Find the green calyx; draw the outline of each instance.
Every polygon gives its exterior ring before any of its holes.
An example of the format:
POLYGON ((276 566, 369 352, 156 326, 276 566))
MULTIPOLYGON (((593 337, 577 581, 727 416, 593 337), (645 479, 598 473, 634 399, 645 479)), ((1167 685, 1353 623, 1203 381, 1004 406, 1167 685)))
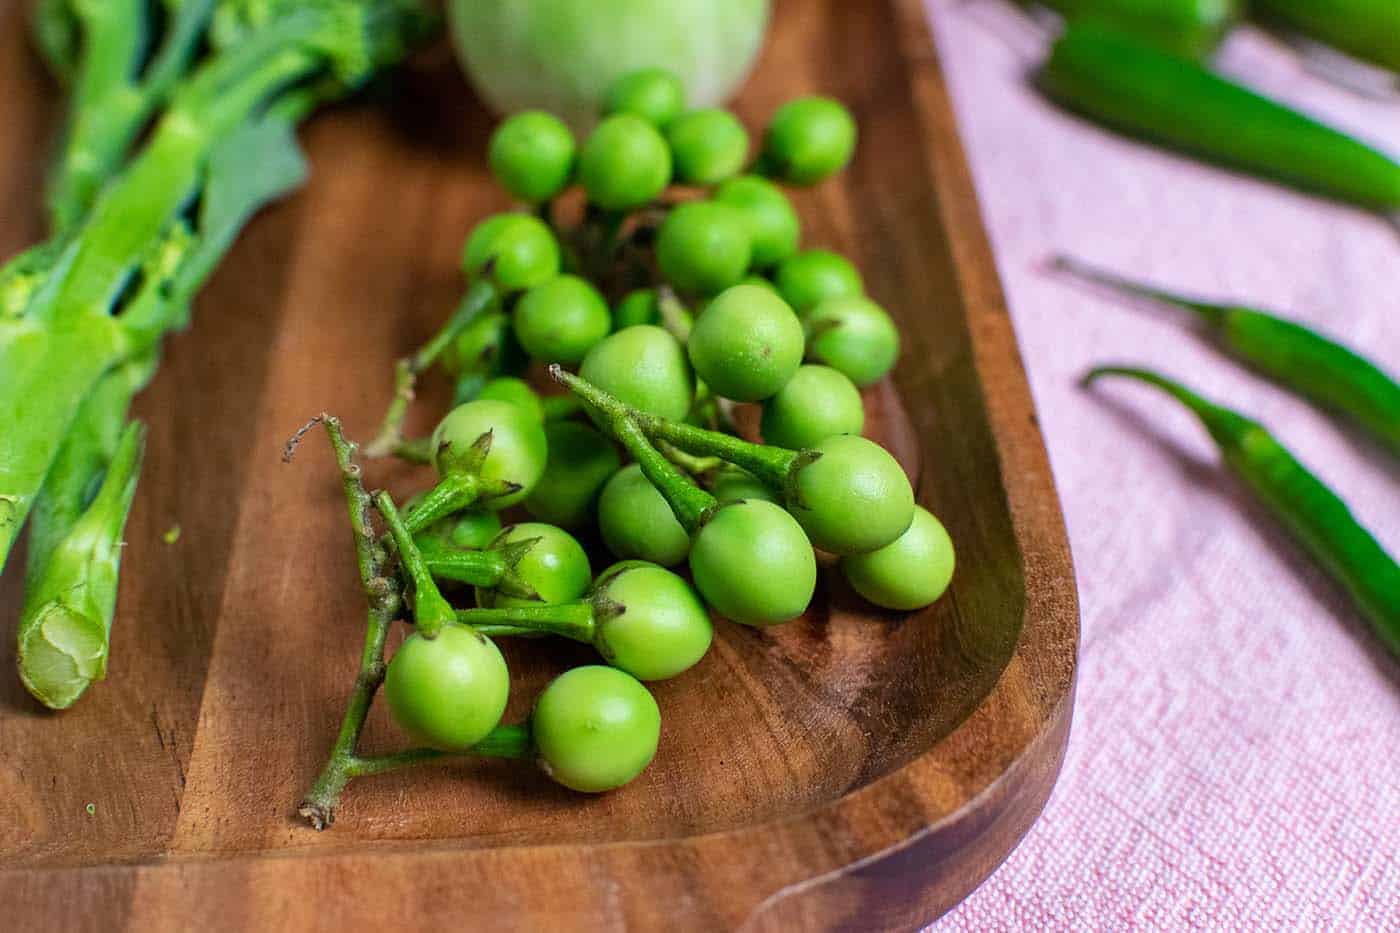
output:
POLYGON ((513 542, 538 539, 515 567, 517 575, 535 591, 532 597, 522 599, 499 589, 478 586, 476 593, 478 606, 488 608, 500 608, 541 603, 555 605, 570 602, 581 597, 588 589, 594 577, 587 553, 577 539, 559 527, 539 522, 525 522, 504 527, 493 543, 499 548, 513 542))
POLYGON ((479 400, 458 405, 437 425, 425 454, 438 470, 441 480, 417 502, 405 519, 410 532, 416 534, 447 517, 479 503, 482 507, 497 510, 516 503, 532 490, 544 473, 547 445, 542 423, 513 403, 496 400, 479 400))
MULTIPOLYGON (((184 68, 204 35, 199 1, 189 0, 162 22, 169 44, 156 47, 143 80, 162 87, 161 102, 167 106, 123 168, 115 170, 125 156, 123 136, 133 141, 145 120, 140 108, 110 105, 78 90, 95 74, 83 60, 99 52, 99 43, 79 34, 74 107, 104 113, 89 133, 69 133, 65 148, 82 167, 116 153, 112 174, 99 178, 88 206, 87 182, 68 186, 53 210, 64 245, 39 286, 30 288, 23 304, 24 331, 0 333, 0 406, 17 412, 0 443, 0 496, 10 503, 8 521, 0 530, 0 563, 8 553, 84 400, 106 372, 148 349, 159 337, 184 323, 187 302, 253 209, 286 188, 288 166, 301 167, 298 158, 264 160, 245 148, 232 155, 226 148, 268 129, 277 150, 295 149, 289 127, 331 89, 323 83, 339 50, 336 37, 347 17, 359 17, 383 50, 405 36, 391 36, 397 19, 381 15, 395 5, 388 2, 277 4, 239 41, 217 50, 187 75, 184 68), (128 289, 151 259, 153 245, 192 220, 186 216, 197 203, 199 216, 190 225, 198 241, 186 250, 173 275, 152 277, 161 287, 128 289), (232 172, 239 164, 257 171, 232 172)), ((114 82, 138 80, 130 58, 115 54, 100 70, 114 82)), ((115 17, 130 4, 88 4, 86 12, 115 17)), ((18 309, 17 292, 7 291, 6 309, 18 309)), ((142 34, 135 45, 144 57, 151 38, 142 34)), ((77 28, 97 23, 76 18, 77 28)))
POLYGON ((457 610, 457 620, 472 627, 487 637, 546 635, 553 635, 592 645, 597 635, 598 623, 595 606, 591 600, 582 599, 565 603, 495 607, 482 607, 457 610))
POLYGON ((418 543, 420 554, 428 570, 435 578, 492 589, 515 598, 527 600, 539 600, 539 594, 516 570, 520 562, 541 540, 538 536, 523 540, 509 542, 484 550, 471 550, 452 547, 434 541, 418 543))

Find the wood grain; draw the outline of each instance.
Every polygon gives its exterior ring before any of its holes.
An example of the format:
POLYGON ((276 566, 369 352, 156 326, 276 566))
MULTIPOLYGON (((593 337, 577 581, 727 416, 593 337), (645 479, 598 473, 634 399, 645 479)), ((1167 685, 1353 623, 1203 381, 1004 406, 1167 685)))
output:
MULTIPOLYGON (((919 0, 780 2, 769 48, 737 107, 752 127, 796 93, 829 92, 853 106, 863 134, 859 157, 843 179, 797 195, 808 241, 852 254, 906 336, 896 381, 870 394, 872 433, 916 465, 920 499, 944 519, 959 546, 959 570, 948 598, 913 617, 874 613, 829 574, 807 619, 767 633, 722 623, 715 649, 695 671, 655 691, 666 717, 659 759, 632 787, 597 799, 574 796, 517 763, 464 763, 352 784, 333 829, 318 835, 295 822, 292 808, 327 752, 354 670, 364 616, 328 453, 310 444, 291 467, 278 462, 282 441, 309 415, 331 408, 364 437, 387 400, 390 361, 425 337, 459 296, 456 256, 472 220, 504 205, 481 164, 490 120, 463 86, 444 49, 426 55, 398 80, 386 107, 347 107, 315 119, 305 136, 314 171, 308 188, 251 225, 198 304, 196 328, 172 341, 165 367, 138 407, 152 427, 147 470, 131 527, 109 679, 61 718, 40 712, 9 677, 0 677, 0 893, 21 927, 80 929, 417 926, 822 929, 914 926, 946 910, 993 870, 1035 819, 1057 774, 1070 722, 1077 623, 1072 571, 1051 477, 919 0), (175 522, 184 532, 171 546, 160 535, 175 522)), ((37 176, 58 100, 28 56, 13 14, 0 41, 0 72, 19 132, 0 144, 0 175, 29 219, 1 232, 8 252, 39 235, 37 176)), ((537 644, 508 650, 518 716, 550 675, 589 656, 581 648, 537 644)), ((403 492, 425 481, 406 469, 373 467, 370 479, 403 492)), ((378 709, 366 735, 370 747, 390 748, 397 738, 378 709)), ((0 606, 12 618, 19 594, 7 583, 0 606)))

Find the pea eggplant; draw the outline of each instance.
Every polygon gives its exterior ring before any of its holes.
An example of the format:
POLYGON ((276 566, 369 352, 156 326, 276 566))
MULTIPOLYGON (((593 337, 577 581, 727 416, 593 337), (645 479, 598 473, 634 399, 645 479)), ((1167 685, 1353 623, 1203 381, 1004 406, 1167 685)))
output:
POLYGON ((1198 64, 1096 22, 1070 23, 1038 77, 1040 88, 1061 105, 1114 129, 1214 162, 1390 215, 1400 214, 1400 164, 1376 149, 1214 73, 1198 64))
MULTIPOLYGON (((750 136, 733 114, 715 109, 685 112, 683 89, 662 71, 629 76, 610 93, 607 117, 579 145, 561 122, 537 111, 507 118, 492 138, 489 164, 504 189, 533 209, 486 218, 470 234, 463 256, 468 295, 442 329, 398 368, 394 399, 368 452, 435 467, 438 482, 398 508, 386 493, 370 498, 338 422, 323 415, 346 493, 370 618, 360 668, 332 754, 299 810, 316 828, 327 826, 347 781, 453 756, 533 757, 555 782, 582 793, 605 792, 635 780, 657 751, 661 711, 642 682, 673 678, 700 663, 713 641, 712 612, 746 626, 767 627, 800 618, 815 597, 818 548, 841 559, 840 572, 872 604, 905 612, 926 607, 946 591, 954 566, 953 542, 935 517, 916 506, 909 478, 889 451, 860 435, 866 417, 859 387, 883 378, 899 354, 898 332, 886 311, 864 297, 859 271, 840 255, 801 246, 800 219, 780 185, 818 184, 849 161, 858 135, 849 112, 833 99, 804 98, 779 108, 763 137, 761 156, 746 166, 750 136), (569 670, 546 688, 523 724, 501 723, 509 673, 492 639, 551 635, 591 645, 606 663, 569 670), (437 363, 456 381, 456 403, 430 437, 405 438, 402 429, 417 377, 437 363), (355 749, 370 705, 382 685, 392 719, 419 748, 363 757, 355 749), (737 437, 729 404, 763 403, 764 445, 737 437), (564 525, 588 541, 593 525, 620 560, 593 582, 589 554, 564 525), (406 606, 415 630, 385 665, 386 630, 406 606), (533 360, 569 391, 542 399, 522 377, 533 360), (452 608, 438 584, 475 584, 475 608, 452 608), (576 224, 554 199, 577 185, 588 200, 576 224), (674 181, 712 189, 704 199, 657 200, 674 181), (495 511, 518 502, 539 521, 501 527, 495 511), (692 583, 665 567, 686 563, 692 583), (376 509, 389 534, 370 526, 376 509)), ((26 281, 27 264, 0 278, 0 310, 26 281)))
POLYGON ((1262 311, 1236 305, 1202 301, 1134 283, 1066 257, 1058 257, 1057 268, 1128 295, 1150 299, 1192 312, 1210 335, 1228 353, 1283 386, 1356 423, 1396 453, 1400 455, 1400 385, 1369 360, 1299 324, 1262 311))
POLYGON ((1339 497, 1259 423, 1239 413, 1208 401, 1181 385, 1154 372, 1130 367, 1108 366, 1093 370, 1084 379, 1086 386, 1105 376, 1122 376, 1150 384, 1172 396, 1198 417, 1219 448, 1226 464, 1304 548, 1343 587, 1389 649, 1400 657, 1400 565, 1388 554, 1339 497))

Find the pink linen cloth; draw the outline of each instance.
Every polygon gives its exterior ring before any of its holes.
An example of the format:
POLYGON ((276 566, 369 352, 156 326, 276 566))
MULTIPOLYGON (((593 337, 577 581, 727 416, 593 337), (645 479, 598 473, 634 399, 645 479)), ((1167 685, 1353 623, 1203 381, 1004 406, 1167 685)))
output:
MULTIPOLYGON (((998 872, 938 925, 949 930, 1096 929, 1400 930, 1400 671, 1341 593, 1221 468, 1203 429, 1173 401, 1143 386, 1106 381, 1090 393, 1075 384, 1091 365, 1115 360, 1148 364, 1262 421, 1343 496, 1388 549, 1400 555, 1400 461, 1292 396, 1226 360, 1170 316, 1123 304, 1044 271, 1045 258, 1058 249, 1143 280, 1289 313, 1359 348, 1392 373, 1400 373, 1400 237, 1380 220, 1357 211, 1214 169, 1109 134, 1043 103, 1025 81, 1039 43, 991 0, 928 0, 942 58, 1046 437, 1075 555, 1083 609, 1077 710, 1063 773, 1041 820, 998 872)), ((1289 49, 1249 28, 1231 36, 1219 65, 1250 84, 1400 154, 1400 104, 1364 100, 1305 73, 1289 49)))

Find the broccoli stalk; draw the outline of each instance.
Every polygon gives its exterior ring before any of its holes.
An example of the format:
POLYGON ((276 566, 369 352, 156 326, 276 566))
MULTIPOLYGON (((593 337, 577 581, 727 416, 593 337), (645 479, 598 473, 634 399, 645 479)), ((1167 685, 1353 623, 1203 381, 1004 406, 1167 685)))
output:
MULTIPOLYGON (((113 505, 116 484, 135 485, 135 458, 116 442, 132 397, 151 376, 162 336, 187 323, 190 300, 253 213, 303 180, 305 167, 295 141, 295 124, 322 99, 342 95, 403 54, 422 35, 423 17, 407 0, 265 0, 255 3, 225 0, 219 7, 229 43, 209 36, 215 51, 186 77, 188 54, 213 27, 206 0, 169 0, 166 38, 137 83, 130 78, 137 57, 104 52, 102 66, 113 80, 140 89, 147 114, 166 103, 145 143, 121 170, 107 178, 147 118, 134 115, 131 130, 95 129, 85 137, 113 156, 108 169, 69 175, 61 158, 54 191, 66 190, 74 225, 0 269, 0 409, 15 413, 0 440, 0 568, 32 509, 35 523, 18 661, 26 686, 46 705, 66 706, 104 672, 116 582, 115 554, 86 560, 74 556, 116 546, 126 514, 113 505), (82 607, 55 598, 56 580, 85 596, 82 607), (83 202, 100 188, 90 209, 83 202)), ((139 28, 118 15, 129 4, 69 0, 70 25, 85 41, 50 52, 50 59, 72 62, 76 86, 98 70, 97 30, 103 28, 114 50, 148 27, 142 2, 139 28)), ((97 92, 77 94, 65 153, 75 152, 85 112, 107 98, 97 92)), ((46 3, 51 34, 60 4, 46 3)))

